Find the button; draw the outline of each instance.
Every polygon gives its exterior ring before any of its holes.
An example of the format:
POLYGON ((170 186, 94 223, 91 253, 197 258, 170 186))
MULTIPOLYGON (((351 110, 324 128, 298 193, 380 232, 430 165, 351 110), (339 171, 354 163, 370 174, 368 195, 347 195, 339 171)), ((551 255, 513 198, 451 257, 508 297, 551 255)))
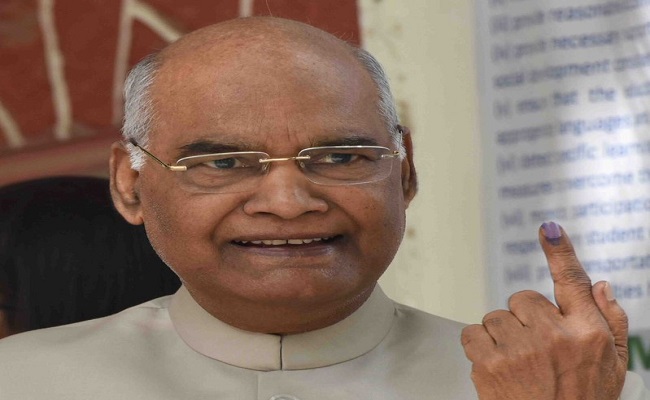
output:
POLYGON ((294 396, 286 394, 278 394, 280 395, 276 395, 272 396, 269 400, 300 400, 300 399, 294 396))

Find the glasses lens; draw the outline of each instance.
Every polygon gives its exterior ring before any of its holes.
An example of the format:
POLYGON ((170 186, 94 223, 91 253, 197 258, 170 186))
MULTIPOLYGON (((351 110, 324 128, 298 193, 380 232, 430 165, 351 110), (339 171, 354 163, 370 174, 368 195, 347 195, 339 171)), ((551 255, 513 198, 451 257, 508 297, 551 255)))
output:
POLYGON ((349 185, 375 182, 384 179, 389 176, 392 169, 393 157, 387 157, 393 153, 388 148, 376 146, 332 146, 306 149, 300 152, 299 156, 307 156, 311 158, 300 162, 306 175, 313 183, 327 185, 349 185))
POLYGON ((199 192, 220 193, 230 193, 246 191, 255 187, 259 178, 264 175, 265 166, 258 161, 269 157, 265 153, 257 152, 234 152, 228 153, 212 154, 188 157, 178 160, 177 165, 187 166, 187 170, 179 175, 189 188, 199 192))

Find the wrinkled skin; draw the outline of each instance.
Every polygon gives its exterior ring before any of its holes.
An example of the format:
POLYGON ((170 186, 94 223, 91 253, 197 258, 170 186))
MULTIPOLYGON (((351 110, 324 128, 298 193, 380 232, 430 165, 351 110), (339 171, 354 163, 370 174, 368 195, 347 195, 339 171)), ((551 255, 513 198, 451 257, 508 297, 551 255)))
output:
POLYGON ((614 298, 608 283, 602 282, 593 285, 576 257, 569 239, 563 231, 560 239, 547 240, 541 228, 540 239, 554 282, 557 307, 540 294, 533 291, 524 291, 514 294, 509 300, 509 310, 499 310, 488 313, 481 324, 471 325, 464 329, 461 340, 467 356, 473 363, 472 378, 481 400, 519 400, 524 399, 547 400, 617 400, 624 383, 628 359, 627 344, 627 316, 614 298))

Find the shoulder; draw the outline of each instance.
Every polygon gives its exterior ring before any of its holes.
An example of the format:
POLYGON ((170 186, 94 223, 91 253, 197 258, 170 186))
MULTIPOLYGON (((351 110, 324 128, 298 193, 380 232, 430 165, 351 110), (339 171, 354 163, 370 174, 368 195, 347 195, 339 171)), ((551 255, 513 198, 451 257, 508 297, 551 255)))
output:
POLYGON ((405 305, 399 303, 395 303, 396 317, 396 328, 404 331, 403 333, 422 337, 422 340, 457 340, 457 343, 460 347, 460 336, 462 329, 467 325, 460 322, 437 316, 415 308, 405 305))
POLYGON ((452 398, 475 399, 476 393, 470 378, 471 372, 471 364, 465 355, 460 339, 462 330, 465 324, 428 313, 399 303, 395 303, 395 318, 389 333, 377 350, 382 358, 382 362, 393 366, 392 376, 405 376, 406 381, 413 382, 414 387, 422 392, 421 398, 426 398, 425 392, 430 394, 432 390, 441 393, 448 393, 452 398))
POLYGON ((166 296, 130 308, 116 314, 107 317, 61 326, 27 332, 11 336, 0 340, 0 357, 3 361, 0 365, 0 377, 5 372, 14 371, 21 366, 28 368, 32 366, 67 360, 81 360, 85 357, 91 357, 102 351, 124 350, 130 343, 146 340, 147 336, 155 335, 159 331, 172 329, 167 310, 170 296, 166 296))
POLYGON ((402 347, 406 348, 415 353, 422 352, 438 357, 443 357, 459 365, 465 365, 467 361, 460 340, 462 330, 465 324, 425 312, 399 303, 395 303, 395 309, 396 315, 395 322, 391 330, 391 336, 400 342, 402 347))

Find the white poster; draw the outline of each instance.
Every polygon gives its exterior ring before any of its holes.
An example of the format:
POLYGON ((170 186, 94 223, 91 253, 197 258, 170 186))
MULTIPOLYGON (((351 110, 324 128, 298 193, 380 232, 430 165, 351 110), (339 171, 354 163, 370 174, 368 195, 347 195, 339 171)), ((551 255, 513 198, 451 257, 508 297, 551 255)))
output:
POLYGON ((488 243, 491 306, 503 308, 510 294, 523 289, 535 289, 552 298, 552 285, 544 257, 537 242, 537 228, 545 221, 559 222, 570 235, 582 262, 594 282, 610 280, 618 300, 627 311, 631 323, 630 367, 640 373, 650 385, 650 0, 544 0, 477 0, 477 40, 482 118, 481 132, 485 149, 486 214, 488 243))

